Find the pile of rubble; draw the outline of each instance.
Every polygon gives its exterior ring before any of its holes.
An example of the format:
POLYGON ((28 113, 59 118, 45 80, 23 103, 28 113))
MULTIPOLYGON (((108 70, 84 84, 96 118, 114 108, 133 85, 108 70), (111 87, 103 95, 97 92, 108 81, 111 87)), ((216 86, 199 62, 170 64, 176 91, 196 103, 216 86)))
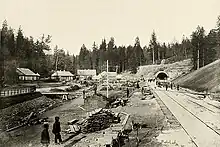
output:
POLYGON ((0 110, 0 115, 1 113, 0 120, 0 129, 4 130, 18 126, 29 116, 30 116, 31 112, 33 112, 33 115, 38 114, 44 111, 49 107, 55 104, 55 101, 44 96, 37 98, 32 100, 26 101, 22 103, 17 104, 0 110))
POLYGON ((101 109, 96 109, 95 111, 89 112, 88 116, 85 121, 82 125, 82 132, 85 133, 89 133, 97 131, 102 130, 109 127, 112 123, 120 121, 119 120, 119 119, 113 112, 108 109, 104 109, 100 108, 101 109))

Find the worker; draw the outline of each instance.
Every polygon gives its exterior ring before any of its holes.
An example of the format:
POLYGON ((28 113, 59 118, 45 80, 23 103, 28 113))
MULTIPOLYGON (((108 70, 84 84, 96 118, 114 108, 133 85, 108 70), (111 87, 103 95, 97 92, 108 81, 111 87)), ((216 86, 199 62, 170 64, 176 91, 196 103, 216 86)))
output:
POLYGON ((142 94, 144 94, 144 87, 142 87, 142 91, 141 89, 142 94))
POLYGON ((179 87, 180 88, 178 84, 177 86, 177 90, 179 91, 179 87))
POLYGON ((85 90, 83 90, 83 99, 85 99, 85 90))
POLYGON ((49 124, 47 123, 46 122, 43 126, 44 128, 41 134, 41 143, 43 147, 48 147, 50 143, 50 139, 48 130, 49 128, 49 124))
POLYGON ((54 133, 55 137, 55 144, 57 144, 57 141, 58 139, 60 144, 62 142, 61 135, 60 136, 61 129, 60 125, 59 118, 57 115, 55 118, 55 123, 53 124, 53 128, 52 132, 54 133))
POLYGON ((168 84, 164 85, 166 86, 166 92, 168 88, 168 84))
POLYGON ((138 81, 137 83, 137 88, 139 89, 140 88, 139 83, 138 81))
POLYGON ((129 96, 129 90, 127 86, 127 99, 129 96))

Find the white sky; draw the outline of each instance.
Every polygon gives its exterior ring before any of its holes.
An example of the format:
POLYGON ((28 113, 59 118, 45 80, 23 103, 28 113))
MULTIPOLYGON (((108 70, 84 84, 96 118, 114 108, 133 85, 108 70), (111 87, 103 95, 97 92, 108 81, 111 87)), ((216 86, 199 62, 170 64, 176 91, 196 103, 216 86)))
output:
POLYGON ((216 27, 217 16, 220 15, 220 0, 0 0, 0 21, 2 22, 6 19, 8 22, 9 26, 17 30, 21 24, 21 26, 26 36, 32 36, 37 39, 41 34, 52 35, 52 41, 51 45, 53 48, 56 44, 61 48, 67 49, 70 53, 78 54, 81 46, 85 44, 87 48, 91 48, 94 41, 99 44, 105 36, 107 42, 112 35, 115 39, 116 45, 133 45, 136 36, 139 36, 142 46, 148 44, 153 31, 154 29, 160 42, 170 42, 176 39, 177 41, 181 40, 183 35, 189 37, 196 28, 199 25, 203 26, 207 32, 211 29, 216 27))

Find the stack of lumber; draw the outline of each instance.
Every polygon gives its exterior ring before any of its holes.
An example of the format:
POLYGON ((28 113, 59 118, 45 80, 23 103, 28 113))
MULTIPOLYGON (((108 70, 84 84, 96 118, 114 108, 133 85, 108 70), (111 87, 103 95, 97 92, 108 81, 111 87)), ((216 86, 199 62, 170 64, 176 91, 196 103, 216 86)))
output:
POLYGON ((96 110, 89 113, 89 115, 86 120, 82 125, 82 132, 84 133, 88 133, 97 131, 102 130, 109 127, 114 121, 115 117, 114 113, 107 109, 96 109, 96 110))

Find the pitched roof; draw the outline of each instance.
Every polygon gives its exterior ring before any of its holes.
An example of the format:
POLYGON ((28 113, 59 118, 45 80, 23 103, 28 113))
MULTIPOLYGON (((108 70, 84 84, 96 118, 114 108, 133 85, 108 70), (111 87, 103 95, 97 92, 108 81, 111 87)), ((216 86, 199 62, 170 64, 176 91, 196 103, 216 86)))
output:
POLYGON ((25 68, 17 68, 17 69, 19 72, 20 73, 27 76, 40 76, 37 72, 37 74, 30 70, 31 69, 25 68))
POLYGON ((54 72, 51 76, 62 76, 60 77, 65 76, 72 76, 70 77, 74 76, 71 72, 67 71, 56 71, 58 72, 54 72))
POLYGON ((84 76, 95 76, 96 74, 96 70, 92 70, 89 69, 85 70, 77 70, 77 75, 84 76))
MULTIPOLYGON (((108 72, 108 76, 113 77, 117 76, 117 73, 115 72, 108 72)), ((102 71, 104 72, 100 73, 101 76, 107 76, 107 72, 106 71, 102 71)))

